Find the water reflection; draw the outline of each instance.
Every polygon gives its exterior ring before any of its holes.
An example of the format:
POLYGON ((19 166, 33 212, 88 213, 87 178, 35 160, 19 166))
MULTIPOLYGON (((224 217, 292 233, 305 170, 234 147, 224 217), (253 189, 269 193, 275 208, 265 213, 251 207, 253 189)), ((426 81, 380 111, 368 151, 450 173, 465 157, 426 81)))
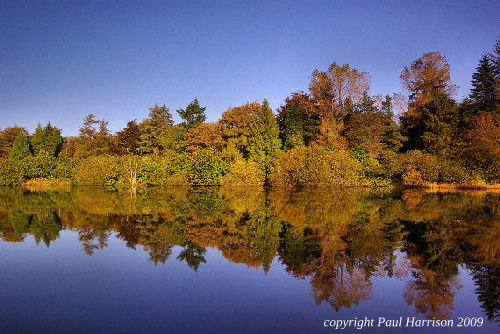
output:
POLYGON ((162 190, 155 189, 135 195, 79 187, 69 192, 23 192, 19 189, 0 188, 0 238, 6 242, 22 242, 29 234, 39 243, 49 247, 63 229, 77 232, 84 252, 91 255, 107 247, 109 238, 114 234, 133 250, 140 246, 155 265, 161 265, 170 257, 174 246, 183 247, 176 259, 196 271, 208 262, 205 257, 207 247, 216 247, 228 261, 268 270, 276 256, 290 275, 299 279, 309 279, 316 304, 327 303, 334 309, 349 308, 373 297, 373 277, 405 280, 404 300, 418 312, 429 318, 448 318, 454 308, 454 296, 460 288, 459 269, 462 265, 471 273, 476 285, 475 292, 485 314, 490 320, 500 323, 500 198, 497 194, 433 194, 411 191, 400 193, 363 190, 307 191, 288 193, 255 189, 197 189, 177 188, 162 190))

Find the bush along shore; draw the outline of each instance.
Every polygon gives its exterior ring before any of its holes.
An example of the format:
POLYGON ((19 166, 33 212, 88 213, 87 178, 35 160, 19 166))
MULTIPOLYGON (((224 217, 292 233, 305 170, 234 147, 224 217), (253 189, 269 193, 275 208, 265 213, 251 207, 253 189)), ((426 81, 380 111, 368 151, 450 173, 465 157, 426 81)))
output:
POLYGON ((447 58, 438 51, 425 53, 402 70, 401 81, 408 94, 369 95, 370 85, 369 75, 350 66, 333 63, 325 70, 313 70, 308 91, 292 93, 274 113, 266 101, 249 103, 226 110, 217 122, 207 123, 204 108, 196 98, 184 109, 176 110, 183 122, 174 124, 171 112, 164 104, 150 107, 148 117, 141 121, 131 120, 124 129, 114 134, 110 133, 107 122, 90 114, 85 117, 78 136, 62 137, 61 130, 51 124, 39 125, 31 135, 24 127, 14 126, 0 130, 0 185, 16 185, 25 183, 30 188, 65 188, 73 184, 125 188, 178 185, 212 186, 217 185, 248 185, 282 187, 321 186, 357 186, 384 187, 399 184, 409 187, 426 187, 436 191, 450 191, 458 189, 500 189, 500 42, 496 42, 492 52, 482 56, 472 78, 472 88, 469 96, 458 103, 454 98, 456 87, 451 81, 447 58))

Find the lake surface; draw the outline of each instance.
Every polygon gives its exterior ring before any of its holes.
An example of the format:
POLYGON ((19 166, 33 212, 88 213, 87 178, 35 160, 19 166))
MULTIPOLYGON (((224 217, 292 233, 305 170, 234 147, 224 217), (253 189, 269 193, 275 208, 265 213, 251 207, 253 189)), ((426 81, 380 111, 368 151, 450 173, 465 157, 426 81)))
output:
POLYGON ((150 189, 144 193, 111 192, 104 189, 80 188, 57 192, 30 192, 12 188, 0 188, 0 333, 146 333, 309 333, 342 331, 324 326, 326 320, 374 319, 374 326, 358 330, 351 326, 341 332, 379 333, 500 333, 500 194, 462 193, 436 194, 415 191, 398 192, 351 189, 310 190, 297 192, 267 191, 245 188, 237 189, 150 189), (448 319, 454 321, 454 327, 427 328, 405 327, 407 317, 418 319, 448 319), (401 328, 376 327, 379 317, 404 320, 401 328), (457 327, 459 317, 472 318, 477 325, 481 318, 482 327, 457 327))

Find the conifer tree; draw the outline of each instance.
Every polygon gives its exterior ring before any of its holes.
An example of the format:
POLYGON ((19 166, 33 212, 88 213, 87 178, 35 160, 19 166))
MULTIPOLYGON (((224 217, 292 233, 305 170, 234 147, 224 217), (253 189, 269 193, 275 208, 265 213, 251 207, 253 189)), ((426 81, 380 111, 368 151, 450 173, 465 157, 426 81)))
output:
POLYGON ((136 120, 133 120, 128 122, 126 127, 122 130, 117 133, 118 146, 121 151, 129 153, 137 153, 139 145, 140 134, 140 130, 136 120))
POLYGON ((196 97, 185 109, 178 109, 177 112, 184 121, 183 123, 186 128, 189 129, 193 128, 206 121, 206 116, 204 112, 206 109, 206 107, 201 107, 196 97))
POLYGON ((472 87, 470 97, 473 107, 474 113, 476 114, 483 111, 490 112, 494 110, 497 106, 498 102, 496 94, 497 88, 497 84, 495 76, 495 69, 491 58, 487 55, 483 55, 480 60, 479 64, 476 68, 476 72, 472 76, 472 87))
POLYGON ((17 160, 22 160, 22 159, 31 155, 31 150, 29 141, 26 135, 21 131, 17 135, 9 154, 10 159, 17 160))
POLYGON ((282 135, 285 149, 291 149, 300 146, 304 146, 304 136, 303 132, 304 124, 301 110, 298 101, 296 101, 292 104, 286 106, 286 112, 284 113, 283 126, 283 131, 282 135))
POLYGON ((429 152, 444 155, 448 155, 452 153, 452 148, 456 140, 456 132, 458 125, 459 118, 458 109, 455 101, 445 94, 439 94, 431 101, 420 108, 423 120, 423 124, 421 140, 423 149, 429 152))
POLYGON ((290 149, 297 146, 307 146, 318 138, 319 133, 320 117, 318 109, 315 105, 311 96, 303 92, 294 92, 291 96, 286 98, 284 104, 278 110, 277 120, 281 138, 283 142, 284 149, 290 149))
POLYGON ((63 138, 61 135, 61 130, 52 126, 51 126, 50 121, 43 129, 39 123, 31 139, 31 142, 34 155, 38 155, 42 152, 51 156, 57 156, 63 142, 63 138))
POLYGON ((265 173, 266 177, 269 175, 271 166, 271 160, 278 154, 281 144, 279 137, 279 129, 274 115, 266 99, 265 101, 264 99, 261 112, 257 113, 257 117, 253 122, 249 124, 249 145, 250 159, 258 163, 265 173))
POLYGON ((402 135, 400 127, 394 120, 394 115, 392 99, 390 95, 386 95, 385 99, 382 103, 382 112, 384 116, 385 123, 383 141, 387 149, 391 151, 396 152, 402 147, 404 142, 406 138, 402 135))
POLYGON ((160 139, 174 123, 168 108, 164 105, 160 107, 156 104, 155 106, 149 109, 150 110, 149 117, 144 120, 140 125, 141 134, 140 139, 140 151, 145 154, 150 153, 158 154, 162 149, 160 139))
POLYGON ((33 134, 31 138, 31 143, 34 155, 38 155, 40 148, 43 143, 44 139, 43 133, 43 129, 40 123, 38 123, 34 133, 33 134))

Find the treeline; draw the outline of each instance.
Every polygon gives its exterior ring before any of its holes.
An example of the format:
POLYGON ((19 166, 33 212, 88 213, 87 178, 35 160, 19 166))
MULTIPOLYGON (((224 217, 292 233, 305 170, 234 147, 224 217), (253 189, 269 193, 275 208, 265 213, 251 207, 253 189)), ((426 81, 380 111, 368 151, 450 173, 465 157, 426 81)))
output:
POLYGON ((61 131, 49 123, 44 127, 39 125, 31 136, 24 128, 16 126, 0 130, 0 184, 9 185, 32 179, 65 179, 77 184, 133 187, 143 185, 199 185, 246 184, 282 186, 323 185, 358 186, 383 186, 401 182, 405 185, 417 187, 435 183, 468 184, 495 184, 500 182, 500 40, 492 52, 482 56, 472 78, 472 88, 469 96, 459 103, 453 97, 457 87, 450 80, 450 67, 445 56, 438 52, 427 52, 403 69, 400 80, 410 95, 369 96, 370 75, 346 65, 331 64, 326 71, 316 70, 312 73, 308 92, 295 92, 289 96, 274 114, 266 100, 227 109, 217 123, 206 123, 205 108, 195 99, 184 109, 176 110, 183 122, 174 124, 171 112, 165 105, 150 108, 149 116, 140 122, 131 119, 124 129, 114 134, 110 133, 107 122, 90 114, 84 120, 77 137, 62 138, 61 131))

